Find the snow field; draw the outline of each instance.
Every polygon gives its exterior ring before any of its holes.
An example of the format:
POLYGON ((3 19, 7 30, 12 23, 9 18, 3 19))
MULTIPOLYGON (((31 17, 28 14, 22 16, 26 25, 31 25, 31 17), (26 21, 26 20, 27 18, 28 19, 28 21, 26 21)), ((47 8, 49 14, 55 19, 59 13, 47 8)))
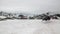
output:
POLYGON ((0 34, 60 34, 60 20, 52 20, 48 21, 36 20, 8 20, 4 21, 0 21, 0 34))

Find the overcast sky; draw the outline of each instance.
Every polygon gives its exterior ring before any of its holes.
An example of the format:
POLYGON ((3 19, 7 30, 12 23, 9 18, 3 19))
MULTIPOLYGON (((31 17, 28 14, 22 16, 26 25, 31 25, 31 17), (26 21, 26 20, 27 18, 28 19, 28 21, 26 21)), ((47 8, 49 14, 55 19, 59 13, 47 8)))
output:
POLYGON ((19 12, 32 13, 41 13, 49 11, 60 11, 60 0, 0 0, 0 10, 13 12, 19 12))

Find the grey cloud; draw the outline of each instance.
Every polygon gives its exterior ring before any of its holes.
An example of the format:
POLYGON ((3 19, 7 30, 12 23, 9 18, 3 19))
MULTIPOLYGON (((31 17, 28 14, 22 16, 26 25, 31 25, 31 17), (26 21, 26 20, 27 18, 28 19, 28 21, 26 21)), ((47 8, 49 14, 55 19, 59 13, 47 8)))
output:
POLYGON ((60 0, 0 0, 0 10, 9 11, 17 11, 22 12, 23 11, 24 12, 37 13, 41 12, 42 13, 46 11, 46 12, 49 11, 60 11, 60 0), (19 11, 20 9, 21 11, 19 11))

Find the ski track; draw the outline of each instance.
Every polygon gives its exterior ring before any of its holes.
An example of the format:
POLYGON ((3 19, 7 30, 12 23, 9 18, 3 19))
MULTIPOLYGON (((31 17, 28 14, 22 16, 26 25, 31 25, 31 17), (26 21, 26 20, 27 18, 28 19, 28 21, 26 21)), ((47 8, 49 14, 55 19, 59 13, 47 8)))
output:
POLYGON ((52 20, 48 21, 36 20, 8 20, 4 21, 0 21, 0 34, 60 34, 60 20, 52 20))

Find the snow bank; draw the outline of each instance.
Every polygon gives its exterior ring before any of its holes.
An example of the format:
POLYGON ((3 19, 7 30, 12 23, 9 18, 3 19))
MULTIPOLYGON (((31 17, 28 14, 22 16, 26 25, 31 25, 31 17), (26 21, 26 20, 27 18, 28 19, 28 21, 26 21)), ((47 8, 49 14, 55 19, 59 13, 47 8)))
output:
POLYGON ((5 19, 3 18, 7 18, 4 16, 0 16, 0 18, 5 19))
POLYGON ((60 20, 52 20, 48 21, 36 20, 9 20, 5 21, 0 21, 0 34, 60 34, 60 20))

